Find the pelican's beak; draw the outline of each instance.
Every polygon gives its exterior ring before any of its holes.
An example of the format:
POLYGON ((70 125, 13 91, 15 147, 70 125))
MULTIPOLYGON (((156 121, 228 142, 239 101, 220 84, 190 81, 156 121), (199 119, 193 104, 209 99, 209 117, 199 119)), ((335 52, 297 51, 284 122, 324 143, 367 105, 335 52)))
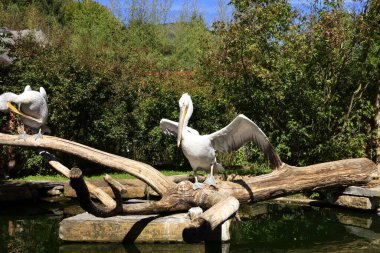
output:
POLYGON ((25 115, 21 112, 15 107, 13 105, 11 102, 7 102, 7 105, 10 110, 17 114, 24 116, 25 115))
POLYGON ((9 109, 15 113, 20 115, 26 118, 34 121, 39 123, 43 123, 41 121, 37 119, 25 114, 20 111, 15 107, 13 105, 11 102, 7 102, 7 107, 8 105, 9 109))
POLYGON ((180 147, 182 136, 183 129, 184 125, 184 123, 188 109, 188 106, 186 105, 184 105, 180 108, 179 123, 177 137, 177 146, 180 147))

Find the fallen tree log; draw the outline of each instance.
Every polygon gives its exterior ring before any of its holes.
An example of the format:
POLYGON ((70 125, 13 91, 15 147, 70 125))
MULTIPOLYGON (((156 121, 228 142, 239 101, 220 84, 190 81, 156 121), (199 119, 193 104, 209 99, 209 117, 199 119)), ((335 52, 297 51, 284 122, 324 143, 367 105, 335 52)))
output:
MULTIPOLYGON (((116 207, 116 203, 112 197, 105 192, 100 188, 87 181, 88 182, 85 182, 90 193, 103 203, 106 207, 111 208, 112 208, 116 207)), ((70 170, 66 167, 54 159, 52 155, 45 151, 43 150, 38 152, 54 169, 63 175, 68 178, 70 178, 70 170)))
MULTIPOLYGON (((192 207, 199 206, 206 211, 198 218, 193 221, 194 228, 207 224, 213 229, 236 212, 239 207, 239 203, 254 202, 265 200, 309 190, 322 188, 363 184, 369 182, 377 171, 376 165, 368 159, 364 158, 350 159, 318 164, 304 167, 296 167, 285 164, 281 168, 265 175, 254 177, 247 177, 238 180, 217 182, 217 188, 211 187, 206 187, 202 189, 194 190, 190 181, 184 181, 176 183, 149 165, 105 152, 80 144, 56 137, 46 136, 36 141, 32 138, 21 140, 16 136, 0 133, 0 144, 50 149, 65 152, 117 170, 126 172, 145 182, 161 196, 160 200, 146 203, 128 204, 123 204, 121 209, 118 204, 114 209, 99 209, 97 205, 91 204, 90 196, 85 192, 87 187, 83 180, 74 183, 79 185, 76 190, 83 203, 88 203, 83 208, 94 215, 105 216, 120 214, 147 214, 186 211, 192 207)), ((77 172, 69 175, 72 183, 78 176, 77 172)))
POLYGON ((162 196, 166 191, 175 186, 175 183, 151 166, 143 163, 119 156, 108 153, 74 142, 61 138, 50 136, 44 136, 43 139, 34 140, 33 138, 23 139, 18 138, 18 136, 0 133, 0 144, 18 146, 22 146, 39 148, 56 150, 75 155, 87 160, 130 174, 150 185, 154 190, 162 196))

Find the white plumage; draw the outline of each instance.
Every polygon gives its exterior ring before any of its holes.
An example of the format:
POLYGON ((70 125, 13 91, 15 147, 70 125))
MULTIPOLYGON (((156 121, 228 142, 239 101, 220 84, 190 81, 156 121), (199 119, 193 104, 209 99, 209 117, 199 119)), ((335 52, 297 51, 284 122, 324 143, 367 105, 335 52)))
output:
MULTIPOLYGON (((166 119, 161 119, 160 126, 166 134, 177 136, 177 145, 181 147, 184 154, 189 161, 196 176, 196 170, 200 170, 211 171, 205 182, 212 185, 216 185, 212 174, 224 171, 223 166, 216 162, 216 156, 215 151, 230 152, 235 151, 248 142, 254 141, 263 152, 273 168, 279 168, 283 164, 280 158, 264 133, 255 123, 242 114, 238 115, 229 125, 211 134, 205 135, 199 135, 199 132, 187 126, 193 111, 193 104, 189 95, 185 92, 179 101, 180 111, 179 123, 166 119)), ((197 181, 197 176, 196 180, 195 189, 200 187, 197 181)))
POLYGON ((29 85, 25 87, 24 92, 18 95, 11 92, 3 93, 5 94, 0 95, 0 111, 4 112, 8 112, 10 110, 20 115, 22 122, 33 130, 39 132, 36 138, 41 138, 42 136, 41 132, 51 132, 47 126, 48 111, 47 102, 47 95, 45 89, 42 87, 40 87, 40 91, 33 91, 29 85), (12 102, 18 104, 18 110, 11 104, 12 102))

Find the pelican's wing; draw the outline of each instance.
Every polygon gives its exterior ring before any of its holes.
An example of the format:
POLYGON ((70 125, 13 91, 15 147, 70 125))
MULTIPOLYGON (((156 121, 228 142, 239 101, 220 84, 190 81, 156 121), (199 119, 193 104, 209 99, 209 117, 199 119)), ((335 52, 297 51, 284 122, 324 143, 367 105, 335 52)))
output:
MULTIPOLYGON (((172 136, 177 136, 178 126, 178 122, 173 121, 166 119, 162 119, 160 122, 160 127, 164 132, 166 134, 172 136)), ((197 135, 199 135, 199 132, 196 130, 189 127, 186 127, 186 131, 187 131, 190 133, 197 135)))
POLYGON ((234 119, 230 124, 222 129, 211 134, 209 136, 213 146, 217 150, 227 152, 234 151, 238 149, 246 143, 250 141, 254 141, 260 149, 263 152, 273 168, 278 168, 283 164, 280 158, 264 133, 256 124, 245 116, 241 114, 234 119))

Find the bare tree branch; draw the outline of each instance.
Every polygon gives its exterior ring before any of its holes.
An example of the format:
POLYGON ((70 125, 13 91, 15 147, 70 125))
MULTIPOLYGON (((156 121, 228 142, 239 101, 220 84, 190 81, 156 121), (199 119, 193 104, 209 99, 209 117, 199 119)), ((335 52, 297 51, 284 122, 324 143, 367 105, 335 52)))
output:
POLYGON ((175 183, 163 175, 158 171, 152 167, 146 164, 126 158, 98 150, 78 143, 52 136, 45 136, 37 141, 33 138, 29 138, 25 140, 17 138, 17 136, 0 133, 0 144, 19 146, 35 147, 56 150, 75 155, 85 159, 114 169, 128 173, 145 182, 150 186, 158 193, 162 196, 167 191, 171 188, 175 187, 175 183))

